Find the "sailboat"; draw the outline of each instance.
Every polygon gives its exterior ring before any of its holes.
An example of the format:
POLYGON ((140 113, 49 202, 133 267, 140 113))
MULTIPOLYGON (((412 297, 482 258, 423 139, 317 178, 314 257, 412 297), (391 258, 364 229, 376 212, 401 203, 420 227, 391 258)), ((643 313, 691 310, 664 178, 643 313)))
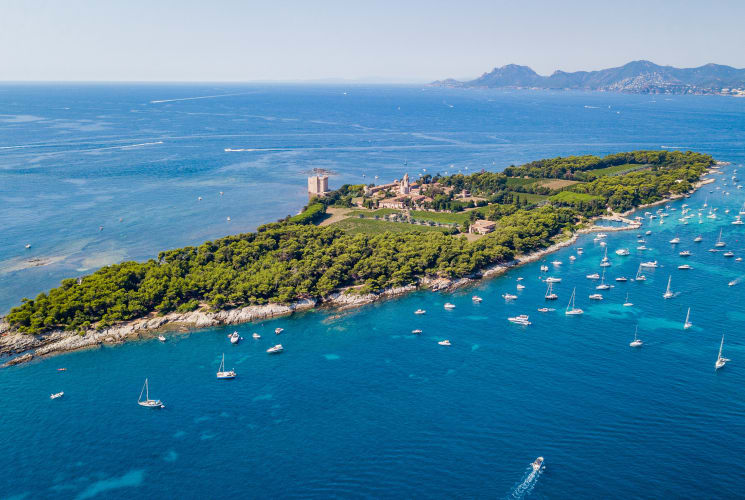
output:
POLYGON ((635 277, 635 281, 644 281, 646 280, 646 276, 641 273, 641 272, 642 267, 640 263, 635 277))
POLYGON ((141 406, 151 408, 165 408, 165 405, 159 400, 151 400, 149 397, 149 393, 148 380, 146 377, 145 382, 140 395, 138 399, 138 404, 141 406), (143 391, 146 396, 145 400, 142 400, 143 391))
POLYGON ((549 282, 548 285, 547 290, 545 294, 545 299, 548 300, 554 300, 558 298, 557 294, 553 292, 553 283, 549 282))
POLYGON ((626 299, 624 303, 623 304, 624 307, 629 307, 633 306, 633 302, 632 304, 629 300, 629 294, 627 291, 626 299))
POLYGON ((689 306, 684 324, 684 329, 688 329, 693 326, 691 322, 689 321, 690 317, 690 308, 689 306))
POLYGON ((607 284, 604 283, 605 268, 603 270, 601 278, 601 283, 595 287, 597 288, 595 289, 602 290, 606 290, 611 288, 611 285, 607 284))
POLYGON ((606 245, 604 256, 600 264, 601 267, 607 267, 611 265, 611 264, 607 256, 607 247, 606 245))
POLYGON ((673 297, 674 295, 674 293, 672 292, 670 287, 671 283, 671 274, 669 277, 667 288, 664 294, 663 293, 663 298, 668 299, 673 297))
POLYGON ((721 240, 722 233, 722 229, 720 229, 720 231, 718 239, 714 246, 717 247, 723 247, 727 244, 721 240))
POLYGON ((722 357, 723 342, 724 336, 723 334, 722 338, 719 351, 717 360, 715 363, 715 370, 717 370, 725 366, 726 362, 730 361, 730 359, 722 357))
POLYGON ((566 309, 565 314, 568 315, 580 315, 584 312, 581 308, 576 308, 575 304, 576 286, 573 290, 571 297, 566 309))
POLYGON ((234 370, 226 371, 224 367, 225 361, 225 357, 223 352, 222 360, 218 371, 216 375, 218 379, 232 379, 236 377, 236 373, 234 370))
POLYGON ((635 332, 634 339, 629 345, 632 347, 640 347, 643 345, 643 341, 637 337, 638 328, 638 324, 636 328, 635 327, 635 332))

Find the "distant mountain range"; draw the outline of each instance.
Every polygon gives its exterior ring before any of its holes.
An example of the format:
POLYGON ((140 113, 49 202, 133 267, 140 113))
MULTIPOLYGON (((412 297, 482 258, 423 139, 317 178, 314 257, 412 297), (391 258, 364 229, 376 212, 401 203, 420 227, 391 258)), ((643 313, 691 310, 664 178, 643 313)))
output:
POLYGON ((460 81, 449 79, 433 82, 433 85, 455 87, 511 88, 556 89, 573 89, 658 94, 711 94, 745 96, 745 70, 723 65, 709 64, 695 68, 677 68, 670 66, 661 66, 648 61, 642 60, 631 62, 623 66, 596 71, 582 71, 572 72, 556 71, 550 76, 539 75, 529 67, 511 64, 497 68, 471 81, 460 81))

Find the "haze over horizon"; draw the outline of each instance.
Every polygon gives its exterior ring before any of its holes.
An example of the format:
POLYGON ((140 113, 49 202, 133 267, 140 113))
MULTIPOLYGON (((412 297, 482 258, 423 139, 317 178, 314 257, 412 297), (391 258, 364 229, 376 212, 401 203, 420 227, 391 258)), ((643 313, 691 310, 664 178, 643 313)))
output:
POLYGON ((507 2, 468 1, 456 6, 444 1, 395 2, 384 0, 373 5, 352 5, 336 0, 322 0, 312 3, 284 1, 251 5, 232 0, 211 4, 165 0, 155 4, 139 0, 121 4, 74 0, 65 3, 31 0, 17 3, 5 2, 0 20, 0 43, 7 47, 0 81, 198 81, 231 82, 270 81, 319 81, 426 82, 447 78, 470 79, 499 66, 512 63, 529 66, 542 76, 560 71, 599 70, 643 59, 662 65, 693 67, 713 63, 745 68, 745 32, 739 27, 745 15, 745 2, 718 0, 705 5, 695 2, 627 2, 623 9, 584 0, 561 5, 539 0, 528 8, 507 2))

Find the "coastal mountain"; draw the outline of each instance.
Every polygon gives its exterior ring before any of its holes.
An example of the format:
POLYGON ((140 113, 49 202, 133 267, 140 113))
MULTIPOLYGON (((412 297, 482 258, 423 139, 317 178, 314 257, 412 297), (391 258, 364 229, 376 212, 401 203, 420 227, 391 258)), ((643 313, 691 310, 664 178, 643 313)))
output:
POLYGON ((710 64, 694 68, 677 68, 670 66, 661 66, 649 61, 641 60, 630 62, 623 66, 595 71, 566 72, 558 70, 549 76, 542 76, 527 66, 511 64, 497 68, 471 81, 458 81, 451 79, 433 82, 433 85, 450 87, 564 89, 611 91, 634 93, 667 94, 712 94, 745 96, 745 69, 737 69, 730 66, 710 64))

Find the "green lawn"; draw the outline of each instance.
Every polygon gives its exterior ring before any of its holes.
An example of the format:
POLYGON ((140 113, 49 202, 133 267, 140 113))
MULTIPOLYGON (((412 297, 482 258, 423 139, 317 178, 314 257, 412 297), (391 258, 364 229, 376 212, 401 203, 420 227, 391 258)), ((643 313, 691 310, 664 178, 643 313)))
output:
POLYGON ((508 189, 523 186, 537 182, 543 179, 533 178, 509 177, 506 181, 506 186, 508 189))
POLYGON ((377 234, 389 231, 398 233, 413 232, 418 232, 445 231, 449 228, 424 226, 406 223, 394 222, 390 222, 383 220, 378 220, 367 218, 361 218, 351 217, 332 224, 331 226, 339 228, 350 234, 377 234))
POLYGON ((551 201, 570 204, 575 204, 581 202, 590 202, 596 200, 603 200, 603 197, 599 196, 582 193, 577 193, 570 191, 562 191, 550 197, 551 201))
POLYGON ((649 165, 631 164, 625 164, 621 165, 618 165, 601 169, 597 169, 588 171, 588 173, 593 173, 600 177, 604 176, 615 175, 622 175, 634 171, 644 169, 649 167, 649 165))

